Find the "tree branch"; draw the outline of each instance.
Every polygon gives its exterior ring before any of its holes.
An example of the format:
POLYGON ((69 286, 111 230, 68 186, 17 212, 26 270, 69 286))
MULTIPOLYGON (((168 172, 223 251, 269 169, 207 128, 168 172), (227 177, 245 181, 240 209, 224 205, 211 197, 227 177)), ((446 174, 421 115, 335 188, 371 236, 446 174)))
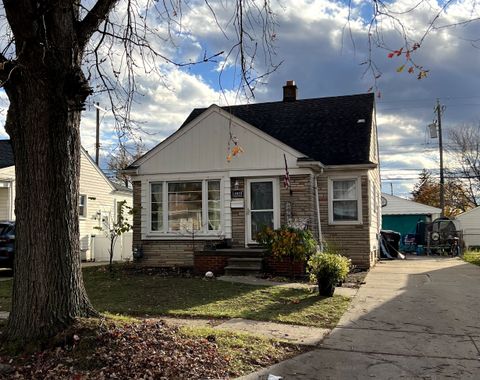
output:
POLYGON ((98 0, 94 6, 83 19, 83 20, 78 23, 77 32, 78 39, 79 43, 82 48, 86 45, 92 35, 106 19, 108 15, 119 0, 98 0))

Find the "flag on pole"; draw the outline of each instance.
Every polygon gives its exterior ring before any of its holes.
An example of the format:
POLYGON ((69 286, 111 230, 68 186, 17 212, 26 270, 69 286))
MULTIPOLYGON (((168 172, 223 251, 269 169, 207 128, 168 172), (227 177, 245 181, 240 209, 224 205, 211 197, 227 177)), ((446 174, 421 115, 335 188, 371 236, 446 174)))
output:
POLYGON ((286 156, 284 153, 285 169, 285 173, 283 181, 284 185, 285 188, 290 190, 290 195, 292 195, 292 192, 290 183, 290 179, 289 175, 287 161, 286 156))

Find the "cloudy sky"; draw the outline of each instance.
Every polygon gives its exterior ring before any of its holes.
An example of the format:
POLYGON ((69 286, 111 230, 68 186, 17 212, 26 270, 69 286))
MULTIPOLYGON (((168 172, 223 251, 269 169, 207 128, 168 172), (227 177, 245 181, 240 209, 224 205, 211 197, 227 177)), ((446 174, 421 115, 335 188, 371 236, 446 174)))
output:
MULTIPOLYGON (((271 2, 277 25, 268 34, 275 46, 274 63, 282 63, 275 71, 256 86, 254 102, 282 100, 282 88, 286 80, 296 80, 300 98, 307 98, 365 93, 372 87, 377 95, 377 110, 383 191, 408 198, 421 168, 438 168, 438 140, 429 138, 426 128, 435 118, 434 109, 437 97, 445 108, 441 124, 446 130, 466 124, 477 124, 480 120, 480 53, 474 40, 479 36, 480 23, 463 21, 479 17, 471 0, 455 1, 435 21, 434 28, 428 29, 430 22, 446 2, 426 1, 417 6, 418 1, 404 0, 389 2, 392 15, 403 22, 411 47, 416 42, 421 42, 420 48, 411 53, 414 62, 429 72, 426 78, 417 80, 418 70, 408 74, 409 63, 400 73, 396 70, 405 63, 405 53, 388 59, 388 54, 401 48, 404 43, 392 18, 377 19, 376 28, 369 28, 372 15, 371 0, 353 0, 351 10, 347 1, 315 0, 282 0, 271 2), (392 50, 369 46, 369 34, 376 38, 375 30, 381 30, 381 42, 392 50), (370 56, 378 71, 372 74, 365 63, 370 56), (442 26, 459 24, 448 28, 442 26), (381 73, 376 81, 373 77, 381 73)), ((176 66, 159 59, 155 64, 158 74, 137 70, 136 82, 140 93, 132 107, 132 117, 142 129, 137 133, 148 150, 177 129, 193 108, 206 107, 213 103, 222 105, 247 102, 238 87, 239 68, 235 64, 236 50, 228 58, 225 52, 212 62, 191 66, 176 66)), ((209 1, 217 19, 203 0, 185 2, 169 30, 161 17, 152 11, 147 18, 156 34, 166 37, 169 31, 171 39, 151 41, 156 50, 179 63, 197 61, 221 51, 228 52, 235 41, 232 0, 209 1)), ((104 96, 97 94, 90 99, 82 121, 82 143, 89 153, 94 154, 95 110, 90 104, 97 102, 108 112, 100 111, 103 165, 117 147, 110 104, 104 96)), ((260 43, 255 67, 260 74, 267 70, 260 43)), ((106 53, 122 68, 122 55, 112 50, 106 53)), ((114 15, 121 22, 125 11, 122 0, 114 15)), ((261 42, 262 32, 255 28, 249 31, 257 42, 261 42)), ((2 118, 8 104, 4 93, 0 92, 3 107, 2 118)), ((0 138, 7 138, 5 131, 0 126, 0 138)), ((119 81, 126 80, 121 72, 119 81)))

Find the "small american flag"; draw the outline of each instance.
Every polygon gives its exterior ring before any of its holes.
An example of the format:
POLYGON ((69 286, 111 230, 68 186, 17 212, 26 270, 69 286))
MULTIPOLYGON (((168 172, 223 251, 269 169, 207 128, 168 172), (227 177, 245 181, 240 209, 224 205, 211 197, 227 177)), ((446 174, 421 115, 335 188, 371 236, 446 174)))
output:
POLYGON ((286 189, 290 189, 290 196, 292 193, 292 191, 290 187, 290 177, 289 175, 287 161, 286 156, 284 153, 285 169, 285 173, 283 181, 284 186, 286 189))

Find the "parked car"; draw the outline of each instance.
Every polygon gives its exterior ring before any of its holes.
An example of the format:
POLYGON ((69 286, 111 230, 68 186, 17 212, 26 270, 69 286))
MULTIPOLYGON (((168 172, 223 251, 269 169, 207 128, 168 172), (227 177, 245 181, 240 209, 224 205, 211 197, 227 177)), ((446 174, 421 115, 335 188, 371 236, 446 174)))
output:
POLYGON ((0 268, 13 268, 14 249, 15 237, 15 222, 10 222, 0 222, 0 268))

